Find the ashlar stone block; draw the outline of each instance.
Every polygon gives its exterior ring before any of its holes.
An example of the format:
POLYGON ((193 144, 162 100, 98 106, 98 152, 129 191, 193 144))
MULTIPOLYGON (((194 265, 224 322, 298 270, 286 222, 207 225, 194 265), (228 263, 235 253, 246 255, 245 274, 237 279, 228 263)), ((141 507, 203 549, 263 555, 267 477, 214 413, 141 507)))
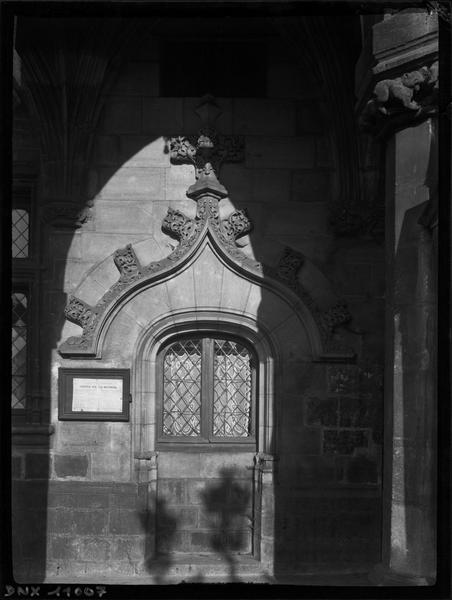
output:
POLYGON ((221 308, 232 310, 243 313, 246 307, 251 285, 246 279, 238 277, 227 268, 225 268, 223 273, 221 295, 221 308))
POLYGON ((316 138, 312 136, 296 137, 257 137, 248 136, 246 139, 246 166, 250 168, 296 169, 313 169, 315 161, 315 150, 316 138))
POLYGON ((327 171, 297 171, 293 173, 292 184, 292 191, 291 200, 299 202, 329 202, 331 197, 331 188, 330 173, 327 171))
POLYGON ((234 123, 233 130, 235 134, 256 135, 262 136, 262 135, 291 136, 295 134, 295 106, 293 100, 259 99, 240 98, 235 100, 234 105, 234 123))
POLYGON ((141 118, 142 102, 141 98, 121 97, 111 97, 106 103, 104 109, 101 126, 102 130, 107 133, 139 133, 141 128, 141 118))
POLYGON ((95 226, 96 232, 105 233, 148 233, 152 231, 154 216, 152 209, 152 204, 148 202, 140 203, 134 200, 127 200, 123 199, 119 201, 110 200, 108 201, 96 201, 96 208, 95 226))
POLYGON ((68 477, 87 477, 89 463, 87 455, 54 455, 54 470, 57 477, 65 478, 68 477))
POLYGON ((193 272, 193 271, 190 267, 175 277, 167 279, 166 284, 170 305, 173 310, 184 309, 194 309, 196 305, 193 272))
POLYGON ((120 311, 115 317, 110 325, 104 340, 102 351, 102 357, 106 360, 113 360, 117 365, 121 364, 130 366, 136 342, 143 329, 142 325, 132 318, 124 311, 120 311))
POLYGON ((192 264, 195 294, 195 301, 197 308, 219 308, 221 304, 221 298, 222 282, 225 269, 224 265, 218 260, 209 247, 206 247, 196 261, 192 264))
POLYGON ((143 102, 143 132, 156 134, 160 136, 164 136, 181 135, 183 131, 183 102, 182 98, 152 98, 146 97, 143 102))
POLYGON ((121 165, 129 167, 151 167, 170 168, 170 156, 167 150, 167 142, 163 136, 157 136, 150 134, 146 136, 141 135, 139 136, 122 135, 120 139, 120 153, 121 165))
POLYGON ((101 188, 97 196, 104 199, 116 199, 120 198, 129 199, 152 199, 163 200, 165 196, 165 168, 155 167, 137 167, 126 164, 115 170, 109 169, 100 169, 99 175, 101 188))
POLYGON ((124 309, 130 317, 138 322, 145 328, 156 319, 165 314, 167 314, 171 311, 170 304, 170 300, 167 289, 165 284, 161 284, 141 291, 136 295, 125 305, 124 309))
POLYGON ((159 467, 159 477, 166 478, 173 478, 180 477, 188 479, 200 477, 201 461, 201 455, 198 453, 193 453, 185 454, 178 452, 163 452, 159 454, 158 462, 159 467))

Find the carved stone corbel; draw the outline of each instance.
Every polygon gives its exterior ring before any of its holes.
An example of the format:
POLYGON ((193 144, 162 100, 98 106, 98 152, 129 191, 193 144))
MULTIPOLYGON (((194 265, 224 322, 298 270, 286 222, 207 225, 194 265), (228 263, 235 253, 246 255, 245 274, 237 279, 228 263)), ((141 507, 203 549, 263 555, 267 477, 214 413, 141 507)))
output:
POLYGON ((423 66, 418 69, 404 73, 400 76, 390 79, 384 79, 376 83, 373 90, 372 98, 367 102, 359 120, 361 130, 375 135, 380 138, 395 128, 416 123, 437 112, 439 82, 438 73, 438 61, 434 61, 430 66, 423 66))
POLYGON ((245 209, 234 211, 227 219, 222 220, 222 226, 223 232, 226 237, 232 241, 234 241, 240 237, 249 233, 252 229, 252 224, 248 217, 245 209))
POLYGON ((141 265, 130 243, 125 248, 119 249, 115 251, 113 258, 116 266, 120 272, 120 280, 127 282, 132 281, 140 277, 142 273, 141 265))
POLYGON ((188 241, 197 233, 197 222, 193 219, 187 217, 180 211, 168 208, 167 214, 162 223, 162 231, 180 241, 188 241))
POLYGON ((304 262, 304 256, 300 253, 289 247, 286 247, 277 267, 277 274, 278 278, 295 291, 299 291, 299 285, 297 276, 300 269, 304 262))
POLYGON ((82 327, 86 332, 92 325, 96 316, 95 308, 74 296, 70 296, 69 300, 64 312, 66 319, 82 327))

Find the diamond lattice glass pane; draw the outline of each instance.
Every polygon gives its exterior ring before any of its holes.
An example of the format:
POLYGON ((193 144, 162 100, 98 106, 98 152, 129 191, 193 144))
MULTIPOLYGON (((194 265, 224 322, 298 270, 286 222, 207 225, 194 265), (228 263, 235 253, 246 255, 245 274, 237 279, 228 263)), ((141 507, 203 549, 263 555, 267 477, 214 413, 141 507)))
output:
POLYGON ((29 213, 23 209, 12 209, 12 258, 27 258, 29 253, 29 213))
POLYGON ((213 434, 222 437, 249 437, 251 433, 251 421, 250 417, 251 407, 251 357, 249 351, 239 343, 227 340, 214 340, 214 389, 213 412, 213 434))
POLYGON ((12 408, 25 408, 26 388, 27 360, 27 298, 25 294, 21 293, 13 293, 12 296, 12 408))
POLYGON ((201 340, 185 340, 171 345, 165 354, 164 363, 163 425, 163 431, 164 435, 188 436, 199 436, 201 423, 201 340))

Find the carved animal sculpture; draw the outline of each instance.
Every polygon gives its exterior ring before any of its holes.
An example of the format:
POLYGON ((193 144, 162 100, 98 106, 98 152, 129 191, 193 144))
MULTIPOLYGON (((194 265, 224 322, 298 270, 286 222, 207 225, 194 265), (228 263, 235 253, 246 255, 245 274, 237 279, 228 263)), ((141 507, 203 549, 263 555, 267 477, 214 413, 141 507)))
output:
POLYGON ((430 78, 430 73, 428 67, 423 67, 419 70, 403 74, 402 76, 394 79, 386 79, 377 83, 374 89, 375 102, 376 106, 381 113, 385 114, 389 113, 385 105, 387 102, 394 99, 402 103, 404 107, 415 111, 421 107, 417 102, 413 100, 413 95, 415 91, 419 91, 421 84, 430 78))

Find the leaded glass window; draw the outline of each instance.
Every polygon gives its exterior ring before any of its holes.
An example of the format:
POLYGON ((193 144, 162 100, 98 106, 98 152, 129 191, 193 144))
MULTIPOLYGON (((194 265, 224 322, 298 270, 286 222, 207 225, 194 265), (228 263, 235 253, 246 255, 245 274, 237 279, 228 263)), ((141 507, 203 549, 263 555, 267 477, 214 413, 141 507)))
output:
POLYGON ((28 258, 29 254, 29 212, 22 208, 16 208, 12 210, 12 258, 28 258))
POLYGON ((219 443, 223 442, 254 443, 255 404, 254 400, 255 378, 255 364, 254 353, 246 344, 237 339, 226 337, 206 336, 197 338, 183 338, 173 342, 163 350, 159 364, 163 371, 160 407, 160 442, 219 443))
POLYGON ((25 409, 26 397, 27 355, 27 341, 28 303, 26 294, 19 292, 12 293, 12 409, 25 409))

